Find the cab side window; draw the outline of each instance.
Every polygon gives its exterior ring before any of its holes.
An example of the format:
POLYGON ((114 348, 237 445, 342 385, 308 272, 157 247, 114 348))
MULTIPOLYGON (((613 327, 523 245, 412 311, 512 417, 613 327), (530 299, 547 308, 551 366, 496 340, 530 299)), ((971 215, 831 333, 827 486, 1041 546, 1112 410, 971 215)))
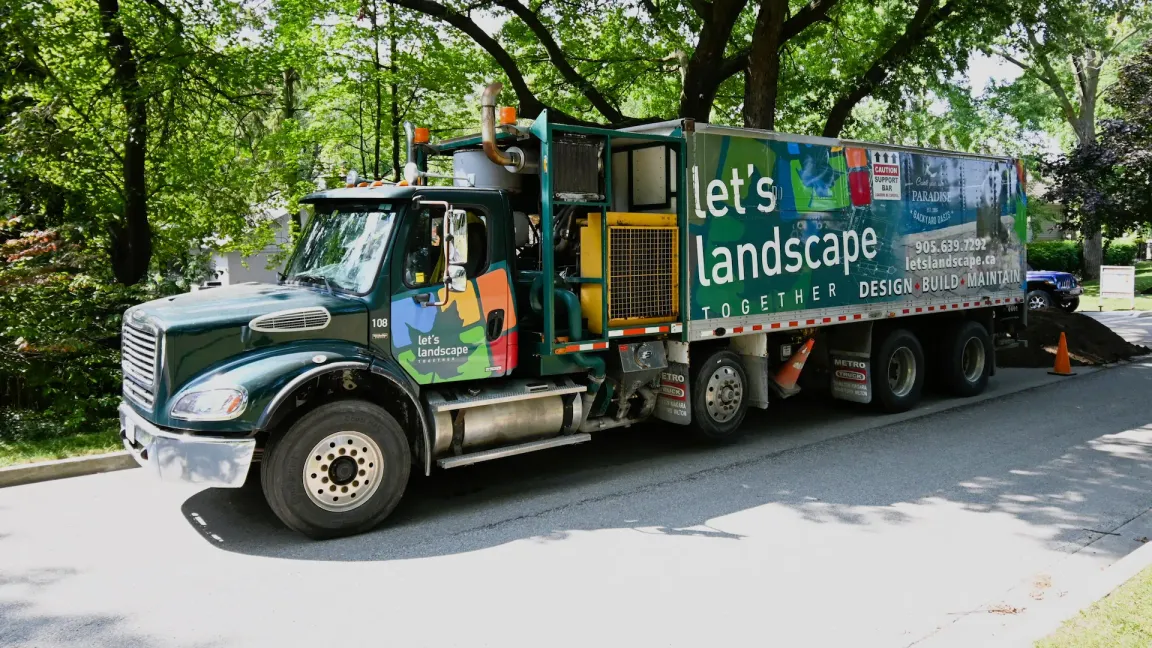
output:
POLYGON ((441 256, 443 251, 442 236, 444 221, 442 209, 421 209, 412 221, 408 231, 404 260, 404 281, 409 287, 418 288, 442 282, 442 272, 438 275, 434 272, 437 266, 443 267, 441 256))
MULTIPOLYGON (((420 210, 416 215, 408 231, 404 259, 404 280, 406 285, 412 288, 418 288, 442 284, 446 262, 444 232, 445 222, 443 208, 431 207, 420 210)), ((474 209, 466 209, 468 216, 468 259, 464 265, 468 278, 474 278, 487 267, 487 243, 486 218, 484 214, 474 209)))
POLYGON ((467 209, 468 219, 468 251, 469 257, 464 265, 467 277, 475 278, 486 269, 488 264, 487 253, 488 236, 486 226, 486 216, 480 211, 473 209, 467 209))

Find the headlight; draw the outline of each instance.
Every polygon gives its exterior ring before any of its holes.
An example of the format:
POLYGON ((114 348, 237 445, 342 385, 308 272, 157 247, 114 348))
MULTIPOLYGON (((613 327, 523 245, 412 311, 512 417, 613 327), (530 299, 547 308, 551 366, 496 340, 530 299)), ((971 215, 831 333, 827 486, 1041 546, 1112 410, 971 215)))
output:
POLYGON ((247 401, 247 393, 243 388, 235 387, 213 389, 189 393, 181 397, 172 408, 171 417, 186 420, 227 420, 235 418, 244 412, 247 401))

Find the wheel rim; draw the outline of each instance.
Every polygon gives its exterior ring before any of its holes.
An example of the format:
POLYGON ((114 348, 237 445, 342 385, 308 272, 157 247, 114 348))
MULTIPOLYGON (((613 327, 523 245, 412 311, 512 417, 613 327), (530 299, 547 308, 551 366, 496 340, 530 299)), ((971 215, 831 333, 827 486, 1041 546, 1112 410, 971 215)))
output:
POLYGON ((734 418, 739 410, 742 399, 743 387, 740 375, 730 366, 721 366, 714 371, 707 383, 707 392, 706 397, 707 411, 711 419, 719 423, 724 423, 734 418))
POLYGON ((355 509, 371 498, 378 488, 383 470, 379 445, 370 437, 358 431, 342 431, 327 436, 313 448, 304 466, 303 481, 305 489, 313 503, 326 511, 339 512, 355 509))
POLYGON ((1046 305, 1046 301, 1042 297, 1038 296, 1032 296, 1029 301, 1029 305, 1030 309, 1043 309, 1046 305))
POLYGON ((977 382, 983 375, 985 366, 985 351, 984 346, 979 338, 973 337, 967 340, 963 348, 961 365, 964 377, 968 382, 973 383, 977 382))
POLYGON ((911 350, 907 346, 896 349, 889 361, 887 374, 889 387, 894 396, 899 397, 906 396, 913 388, 916 378, 916 367, 915 358, 911 350))

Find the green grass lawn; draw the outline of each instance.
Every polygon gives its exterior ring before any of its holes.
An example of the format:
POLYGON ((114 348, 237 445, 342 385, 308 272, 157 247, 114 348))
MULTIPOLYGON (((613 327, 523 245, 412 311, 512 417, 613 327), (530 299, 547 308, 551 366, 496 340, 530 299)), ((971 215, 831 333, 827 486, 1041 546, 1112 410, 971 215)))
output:
POLYGON ((121 449, 118 433, 118 422, 114 420, 104 421, 90 432, 76 433, 61 432, 57 425, 36 418, 10 413, 0 422, 0 467, 56 459, 109 452, 121 449))
POLYGON ((1037 648, 1109 648, 1146 647, 1152 645, 1152 566, 1131 579, 1107 597, 1097 602, 1074 618, 1067 621, 1052 635, 1036 643, 1037 648))
MULTIPOLYGON (((1130 300, 1124 299, 1108 299, 1100 300, 1099 295, 1099 281, 1083 282, 1084 293, 1081 297, 1079 311, 1097 311, 1102 304, 1105 311, 1122 310, 1128 310, 1131 306, 1130 300)), ((1136 310, 1152 310, 1152 295, 1141 295, 1142 291, 1152 288, 1152 262, 1147 261, 1137 263, 1135 280, 1136 292, 1136 310)))

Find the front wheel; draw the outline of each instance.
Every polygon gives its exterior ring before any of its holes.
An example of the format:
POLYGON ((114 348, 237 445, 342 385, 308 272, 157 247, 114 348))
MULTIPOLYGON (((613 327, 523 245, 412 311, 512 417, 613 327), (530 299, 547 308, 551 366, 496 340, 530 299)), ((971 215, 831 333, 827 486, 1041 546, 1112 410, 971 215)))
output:
POLYGON ((925 374, 923 349, 916 336, 906 329, 897 329, 890 332, 874 352, 872 360, 874 402, 883 410, 890 413, 904 412, 912 408, 919 402, 923 388, 925 374))
POLYGON ((321 406, 305 415, 281 434, 273 435, 267 446, 261 472, 261 483, 265 497, 273 511, 285 525, 314 538, 330 538, 356 534, 370 529, 384 520, 397 505, 406 488, 412 455, 400 424, 384 409, 365 401, 340 401, 321 406))
POLYGON ((1027 302, 1029 310, 1043 310, 1051 308, 1053 302, 1050 294, 1043 290, 1032 290, 1026 295, 1027 302))
POLYGON ((692 393, 692 424, 698 436, 708 441, 727 441, 738 437, 741 424, 747 412, 747 378, 739 357, 734 352, 727 350, 718 350, 707 357, 705 361, 692 367, 691 389, 692 393))
POLYGON ((1060 306, 1063 311, 1071 313, 1076 311, 1080 303, 1080 299, 1078 297, 1062 303, 1060 306))

